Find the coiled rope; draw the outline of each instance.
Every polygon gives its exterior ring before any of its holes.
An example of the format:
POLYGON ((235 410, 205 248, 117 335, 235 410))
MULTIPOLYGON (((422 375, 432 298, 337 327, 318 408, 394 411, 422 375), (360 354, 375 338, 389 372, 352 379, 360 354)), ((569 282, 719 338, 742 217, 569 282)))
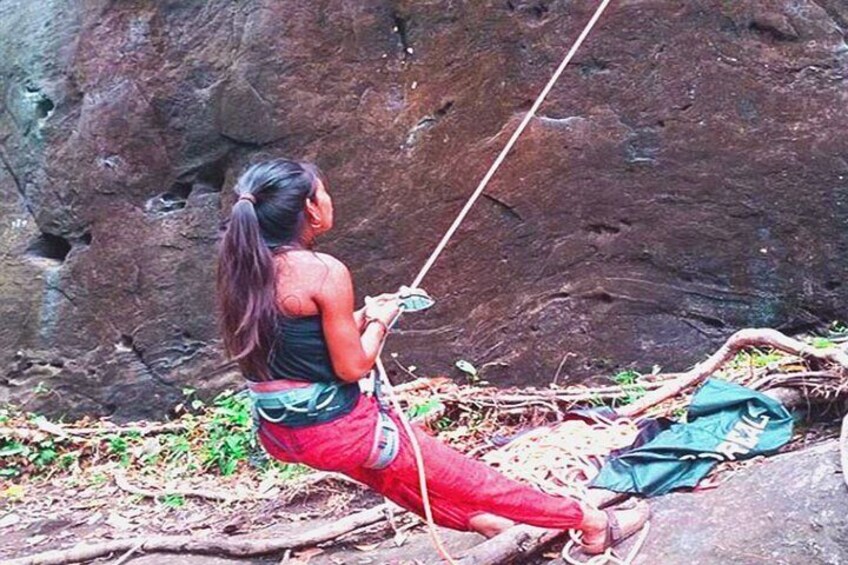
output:
MULTIPOLYGON (((605 10, 611 0, 601 0, 599 6, 543 89, 481 181, 427 260, 409 287, 418 288, 429 271, 486 187, 553 87, 605 10)), ((436 529, 430 505, 423 459, 420 448, 408 420, 400 406, 387 375, 380 356, 385 343, 385 338, 376 361, 377 372, 387 396, 389 397, 405 432, 408 436, 415 456, 423 505, 430 535, 439 554, 445 561, 452 565, 457 563, 446 550, 436 529)))

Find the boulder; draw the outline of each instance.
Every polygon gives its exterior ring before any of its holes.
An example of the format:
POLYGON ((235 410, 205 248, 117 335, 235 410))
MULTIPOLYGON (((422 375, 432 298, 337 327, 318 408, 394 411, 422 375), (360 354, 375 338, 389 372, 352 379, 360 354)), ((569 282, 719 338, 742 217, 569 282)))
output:
MULTIPOLYGON (((286 155, 313 160, 327 172, 337 208, 337 229, 320 244, 352 267, 359 297, 409 283, 597 6, 586 0, 497 0, 463 3, 447 0, 179 2, 94 2, 0 0, 0 312, 0 400, 55 414, 93 413, 123 419, 160 415, 180 400, 186 385, 208 393, 238 384, 238 376, 221 354, 214 313, 215 241, 233 200, 229 189, 246 162, 286 155)), ((459 357, 472 361, 492 383, 545 385, 560 368, 560 383, 630 367, 684 369, 741 326, 768 326, 790 331, 817 329, 844 317, 848 289, 842 280, 848 261, 848 116, 844 111, 848 12, 839 0, 740 0, 733 2, 613 2, 423 285, 439 300, 436 309, 405 319, 386 349, 425 373, 448 372, 459 357)))
POLYGON ((715 490, 689 494, 681 493, 658 498, 651 506, 653 513, 650 536, 634 564, 684 563, 699 565, 777 563, 781 564, 832 565, 848 562, 848 491, 840 467, 837 441, 827 441, 815 447, 779 456, 742 471, 715 490))

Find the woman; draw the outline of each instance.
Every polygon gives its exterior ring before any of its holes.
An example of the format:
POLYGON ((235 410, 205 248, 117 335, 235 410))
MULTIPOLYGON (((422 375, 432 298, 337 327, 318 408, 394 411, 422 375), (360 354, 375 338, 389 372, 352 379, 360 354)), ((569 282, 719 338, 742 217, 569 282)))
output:
MULTIPOLYGON (((234 190, 238 194, 220 250, 218 270, 218 296, 224 345, 229 355, 236 359, 249 382, 256 408, 259 440, 268 453, 281 461, 302 463, 323 470, 340 472, 368 485, 400 505, 422 516, 423 510, 415 462, 408 438, 398 429, 396 415, 382 413, 376 398, 361 394, 357 382, 370 373, 389 325, 400 308, 397 295, 388 294, 366 301, 366 307, 355 311, 351 275, 343 263, 332 256, 312 251, 315 239, 333 227, 333 205, 323 176, 314 165, 279 159, 252 165, 241 175, 234 190)), ((599 511, 572 499, 548 495, 509 479, 484 464, 466 457, 416 428, 415 433, 423 453, 433 515, 438 525, 492 536, 517 522, 549 528, 582 530, 585 551, 594 554, 638 530, 647 518, 647 506, 613 512, 599 511)))

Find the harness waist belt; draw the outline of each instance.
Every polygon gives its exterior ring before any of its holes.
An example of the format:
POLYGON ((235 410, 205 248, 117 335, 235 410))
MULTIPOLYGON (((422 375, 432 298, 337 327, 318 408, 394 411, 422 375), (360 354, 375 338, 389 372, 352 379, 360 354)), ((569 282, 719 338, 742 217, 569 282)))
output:
POLYGON ((328 422, 349 412, 359 395, 358 385, 353 384, 331 383, 320 382, 297 388, 286 388, 282 390, 273 390, 273 383, 259 383, 249 382, 248 386, 256 423, 259 417, 269 422, 294 427, 299 427, 328 422))

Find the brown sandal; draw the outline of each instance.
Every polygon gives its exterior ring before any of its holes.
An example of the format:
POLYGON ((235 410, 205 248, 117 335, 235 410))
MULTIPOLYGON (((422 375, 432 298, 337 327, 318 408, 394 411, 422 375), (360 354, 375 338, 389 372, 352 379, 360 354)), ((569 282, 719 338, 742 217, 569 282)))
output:
POLYGON ((600 554, 640 531, 649 517, 650 513, 648 505, 643 502, 635 502, 627 507, 619 507, 612 509, 604 509, 603 511, 607 517, 607 522, 604 540, 599 550, 597 545, 593 546, 581 545, 583 552, 590 555, 595 555, 600 554), (647 512, 643 519, 630 531, 625 531, 621 526, 618 519, 615 514, 617 510, 632 510, 640 507, 643 507, 647 512))

